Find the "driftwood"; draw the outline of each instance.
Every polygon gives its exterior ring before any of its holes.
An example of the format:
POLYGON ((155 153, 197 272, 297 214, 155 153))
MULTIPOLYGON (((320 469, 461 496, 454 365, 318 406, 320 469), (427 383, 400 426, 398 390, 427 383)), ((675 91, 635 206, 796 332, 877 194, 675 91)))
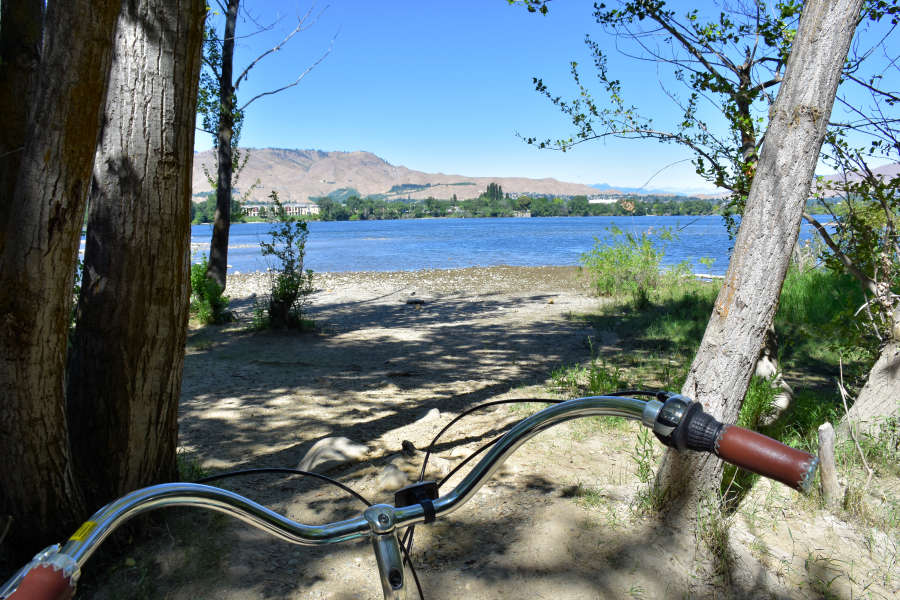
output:
POLYGON ((834 454, 835 434, 833 426, 828 421, 818 427, 818 455, 820 463, 820 475, 822 492, 828 507, 834 508, 841 503, 841 491, 837 477, 834 454))

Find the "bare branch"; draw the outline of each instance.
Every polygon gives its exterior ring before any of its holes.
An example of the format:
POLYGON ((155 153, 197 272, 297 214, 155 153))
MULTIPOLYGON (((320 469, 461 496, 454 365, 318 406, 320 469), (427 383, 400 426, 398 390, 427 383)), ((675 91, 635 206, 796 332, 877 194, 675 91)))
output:
POLYGON ((659 169, 648 179, 637 189, 644 189, 654 178, 665 170, 677 164, 689 161, 693 159, 688 158, 675 161, 666 165, 659 169))
MULTIPOLYGON (((292 31, 275 46, 260 55, 249 64, 236 79, 233 88, 237 89, 242 81, 248 76, 250 70, 264 58, 268 55, 278 51, 291 39, 298 33, 306 29, 305 24, 313 9, 311 7, 304 16, 298 19, 298 23, 294 30, 292 31)), ((317 15, 316 20, 319 19, 317 15)))
POLYGON ((885 91, 875 87, 851 74, 845 74, 845 77, 853 81, 874 93, 887 97, 891 102, 900 102, 900 96, 890 92, 885 91))
POLYGON ((773 86, 781 83, 784 78, 780 75, 776 75, 775 77, 765 82, 761 82, 749 90, 747 91, 751 94, 761 91, 773 86))
POLYGON ((251 103, 260 98, 270 95, 276 94, 284 90, 298 85, 300 81, 329 55, 333 48, 335 38, 332 38, 329 48, 311 65, 306 69, 292 82, 280 88, 258 94, 242 105, 239 110, 242 111, 246 109, 251 103))

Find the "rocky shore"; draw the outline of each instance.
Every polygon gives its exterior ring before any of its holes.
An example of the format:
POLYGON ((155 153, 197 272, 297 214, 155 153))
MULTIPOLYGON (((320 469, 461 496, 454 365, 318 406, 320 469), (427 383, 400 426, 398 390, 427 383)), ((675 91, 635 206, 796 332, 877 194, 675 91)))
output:
MULTIPOLYGON (((314 282, 316 294, 345 292, 354 288, 353 296, 362 293, 393 293, 422 296, 477 295, 503 293, 524 293, 566 290, 574 292, 589 293, 590 287, 588 278, 582 274, 580 268, 571 266, 547 266, 535 267, 513 266, 493 266, 443 270, 433 269, 417 271, 353 272, 327 272, 315 273, 314 282)), ((273 272, 250 272, 246 273, 229 273, 226 293, 233 299, 239 300, 265 294, 269 288, 273 272)))

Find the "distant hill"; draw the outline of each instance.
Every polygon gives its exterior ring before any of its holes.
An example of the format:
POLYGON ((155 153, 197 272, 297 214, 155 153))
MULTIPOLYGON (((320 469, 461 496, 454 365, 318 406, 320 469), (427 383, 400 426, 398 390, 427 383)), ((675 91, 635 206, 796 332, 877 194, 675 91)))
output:
MULTIPOLYGON (((893 163, 872 169, 873 173, 885 179, 889 179, 897 176, 900 172, 900 163, 893 163)), ((830 181, 839 182, 844 180, 843 174, 833 174, 824 176, 825 179, 830 181)), ((850 173, 847 179, 852 182, 861 180, 861 178, 857 173, 850 173)))
MULTIPOLYGON (((252 194, 252 201, 264 201, 272 190, 277 190, 282 202, 305 202, 311 197, 331 196, 341 199, 357 194, 361 196, 377 195, 389 199, 423 199, 429 197, 448 199, 455 195, 460 199, 475 198, 485 191, 490 182, 498 183, 506 194, 541 194, 567 196, 598 194, 597 190, 587 185, 563 182, 550 178, 539 179, 500 177, 468 177, 460 175, 432 174, 393 165, 372 153, 360 151, 354 152, 262 148, 248 150, 249 158, 236 187, 245 189, 259 179, 260 185, 252 194)), ((212 172, 215 164, 213 151, 194 154, 193 193, 200 194, 213 190, 202 170, 203 164, 212 172)), ((619 194, 618 190, 605 190, 604 194, 619 194)))
MULTIPOLYGON (((614 193, 645 195, 663 195, 692 196, 707 199, 723 198, 728 195, 726 191, 714 192, 698 188, 692 189, 662 188, 648 189, 617 186, 614 193)), ((886 179, 896 177, 900 172, 900 163, 894 163, 872 169, 874 173, 886 179)), ((823 175, 826 181, 838 182, 843 180, 843 175, 837 174, 823 175)), ((603 192, 613 187, 608 184, 602 183, 590 186, 603 192)), ((851 172, 847 178, 851 182, 860 181, 860 175, 851 172)))
MULTIPOLYGON (((875 174, 885 179, 889 179, 897 176, 900 172, 900 163, 893 163, 872 169, 875 174)), ((827 182, 836 183, 844 182, 845 178, 843 174, 828 174, 821 177, 827 182)), ((856 182, 860 180, 861 176, 855 173, 849 173, 845 179, 850 182, 856 182)), ((823 195, 826 197, 832 196, 836 197, 840 195, 837 191, 827 189, 823 195)), ((817 185, 814 181, 812 194, 816 192, 817 185)))
POLYGON ((605 193, 609 190, 616 190, 617 193, 641 195, 676 196, 686 196, 704 198, 720 198, 727 194, 706 188, 641 188, 614 186, 604 183, 590 185, 592 187, 605 193))

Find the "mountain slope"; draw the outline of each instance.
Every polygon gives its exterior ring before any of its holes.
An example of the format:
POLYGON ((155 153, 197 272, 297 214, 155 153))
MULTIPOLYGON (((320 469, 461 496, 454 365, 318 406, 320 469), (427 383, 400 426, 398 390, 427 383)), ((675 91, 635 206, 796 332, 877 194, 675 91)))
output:
MULTIPOLYGON (((469 177, 439 173, 432 174, 393 165, 370 152, 332 152, 270 148, 247 149, 249 158, 236 187, 243 190, 258 180, 260 185, 251 194, 252 201, 264 200, 273 189, 277 191, 282 202, 305 202, 310 197, 325 196, 331 193, 352 189, 362 196, 381 194, 392 199, 422 199, 430 196, 446 200, 454 195, 461 199, 477 197, 492 182, 499 184, 506 193, 564 195, 568 196, 597 194, 597 190, 587 185, 563 182, 550 178, 539 179, 496 177, 469 177)), ((215 164, 213 151, 194 154, 193 193, 200 194, 213 190, 202 170, 204 165, 212 172, 215 164)), ((617 190, 605 190, 604 194, 619 194, 617 190)))

